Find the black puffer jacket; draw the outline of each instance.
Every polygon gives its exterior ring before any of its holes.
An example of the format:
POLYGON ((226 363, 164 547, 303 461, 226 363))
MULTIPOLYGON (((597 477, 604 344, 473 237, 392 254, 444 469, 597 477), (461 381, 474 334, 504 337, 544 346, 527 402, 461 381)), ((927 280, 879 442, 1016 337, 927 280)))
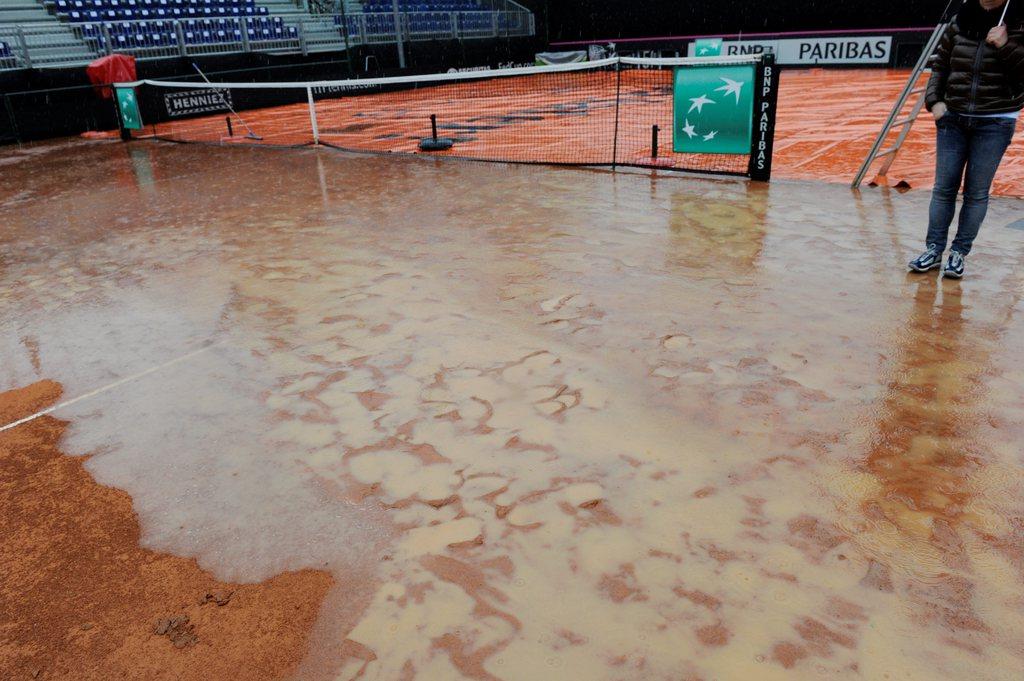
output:
POLYGON ((929 111, 937 102, 944 102, 951 111, 962 113, 1001 113, 1018 111, 1024 108, 1024 25, 1014 7, 1024 0, 1011 0, 1011 14, 1007 19, 1009 39, 1006 45, 998 49, 985 42, 988 32, 998 21, 1001 11, 984 12, 976 0, 967 0, 956 18, 947 29, 931 61, 932 73, 926 91, 926 105, 929 111))

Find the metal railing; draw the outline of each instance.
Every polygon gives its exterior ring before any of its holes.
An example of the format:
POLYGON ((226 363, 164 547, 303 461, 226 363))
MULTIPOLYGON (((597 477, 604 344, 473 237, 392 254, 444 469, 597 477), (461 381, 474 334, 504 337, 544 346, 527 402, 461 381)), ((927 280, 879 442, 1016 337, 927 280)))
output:
MULTIPOLYGON (((400 14, 398 23, 401 27, 403 40, 412 41, 528 36, 533 34, 532 14, 525 12, 495 12, 474 11, 470 12, 410 12, 400 14)), ((388 13, 361 13, 347 16, 350 39, 359 44, 387 44, 396 42, 396 24, 395 15, 388 13)), ((333 20, 340 26, 342 17, 336 15, 333 20)))
POLYGON ((21 25, 13 24, 0 24, 0 70, 30 68, 44 64, 56 66, 86 61, 95 56, 89 48, 82 43, 69 24, 34 23, 21 25))
POLYGON ((106 54, 121 53, 144 59, 245 52, 302 53, 345 50, 347 46, 384 44, 433 40, 450 40, 529 36, 534 34, 534 18, 530 12, 518 11, 404 12, 396 16, 392 13, 325 14, 308 17, 242 16, 134 21, 120 21, 0 26, 0 62, 0 70, 81 63, 106 54))
POLYGON ((25 56, 27 53, 27 48, 25 47, 24 36, 19 34, 15 31, 9 32, 0 27, 0 70, 10 70, 14 69, 25 68, 25 56))
POLYGON ((96 54, 130 54, 139 59, 153 59, 183 56, 196 56, 238 52, 277 51, 288 52, 303 51, 299 28, 275 17, 220 17, 180 20, 111 22, 78 24, 75 29, 96 54))

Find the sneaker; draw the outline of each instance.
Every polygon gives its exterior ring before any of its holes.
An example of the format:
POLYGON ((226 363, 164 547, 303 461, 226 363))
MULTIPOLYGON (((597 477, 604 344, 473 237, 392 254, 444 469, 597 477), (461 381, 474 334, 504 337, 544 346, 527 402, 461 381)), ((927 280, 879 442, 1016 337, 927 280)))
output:
POLYGON ((958 279, 963 278, 965 267, 965 256, 956 250, 951 250, 942 273, 944 277, 958 279))
POLYGON ((909 270, 917 272, 926 272, 941 266, 942 254, 942 250, 935 245, 929 245, 926 251, 908 264, 909 270))

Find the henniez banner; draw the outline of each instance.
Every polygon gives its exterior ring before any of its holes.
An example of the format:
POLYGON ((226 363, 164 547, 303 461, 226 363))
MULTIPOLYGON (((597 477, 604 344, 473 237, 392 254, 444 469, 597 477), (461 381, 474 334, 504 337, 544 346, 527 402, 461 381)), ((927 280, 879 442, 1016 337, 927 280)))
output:
POLYGON ((174 92, 164 95, 165 104, 168 114, 173 117, 177 117, 195 114, 228 111, 231 104, 231 91, 227 89, 221 89, 213 90, 208 89, 180 92, 174 92))
POLYGON ((689 45, 689 56, 698 57, 738 56, 771 53, 775 55, 777 64, 807 66, 841 64, 888 64, 891 58, 892 38, 885 36, 845 36, 847 37, 803 38, 768 40, 746 40, 698 39, 689 45))
POLYGON ((541 66, 546 65, 563 64, 585 62, 589 59, 587 51, 568 51, 566 52, 549 52, 536 54, 536 65, 541 66))

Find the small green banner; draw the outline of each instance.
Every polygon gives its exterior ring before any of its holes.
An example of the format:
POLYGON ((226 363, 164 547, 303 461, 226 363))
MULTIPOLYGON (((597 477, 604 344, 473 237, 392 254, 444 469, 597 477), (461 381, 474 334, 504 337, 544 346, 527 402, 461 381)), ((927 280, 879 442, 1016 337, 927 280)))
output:
POLYGON ((118 105, 121 115, 123 127, 132 130, 140 130, 143 126, 134 89, 128 88, 115 88, 118 105))
POLYGON ((755 70, 753 65, 730 66, 711 65, 678 67, 674 75, 674 107, 673 148, 676 153, 747 154, 751 147, 755 70))
POLYGON ((716 39, 697 39, 694 44, 694 50, 693 55, 699 57, 705 57, 720 56, 722 48, 722 39, 714 38, 716 39))

